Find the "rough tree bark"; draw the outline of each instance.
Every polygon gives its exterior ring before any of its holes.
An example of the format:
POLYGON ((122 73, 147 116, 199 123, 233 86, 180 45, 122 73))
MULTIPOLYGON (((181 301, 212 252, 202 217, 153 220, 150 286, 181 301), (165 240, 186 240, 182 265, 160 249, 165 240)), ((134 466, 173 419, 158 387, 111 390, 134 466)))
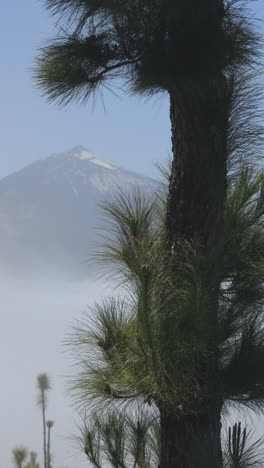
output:
MULTIPOLYGON (((222 234, 224 220, 223 216, 227 187, 227 135, 228 113, 228 86, 224 76, 219 76, 218 80, 195 86, 193 90, 170 92, 170 113, 172 129, 172 143, 173 157, 167 205, 167 216, 166 220, 168 236, 168 246, 172 253, 178 241, 194 239, 199 240, 205 253, 218 241, 222 234)), ((199 437, 203 435, 202 441, 209 445, 208 449, 215 457, 213 468, 222 468, 221 441, 220 437, 221 425, 221 402, 217 403, 213 409, 208 406, 205 394, 202 410, 199 402, 196 406, 194 394, 191 410, 185 407, 183 411, 164 406, 160 408, 161 422, 161 455, 160 468, 195 468, 194 456, 194 447, 199 437)), ((217 351, 208 350, 208 354, 213 356, 209 359, 212 370, 211 377, 216 379, 218 370, 217 351)), ((215 311, 217 321, 217 293, 219 285, 216 284, 215 311)), ((210 388, 210 382, 203 382, 203 388, 210 388)))
POLYGON ((219 81, 210 83, 206 86, 195 86, 192 91, 184 89, 170 93, 170 114, 172 130, 172 150, 173 156, 167 205, 167 224, 168 240, 172 247, 179 240, 197 238, 205 247, 221 235, 223 224, 223 214, 227 185, 227 134, 228 112, 227 108, 228 100, 228 86, 224 77, 219 77, 219 81))
POLYGON ((161 445, 162 449, 161 454, 160 467, 165 468, 201 468, 207 465, 209 459, 211 464, 207 466, 214 468, 222 465, 221 438, 220 439, 221 427, 221 422, 220 409, 213 412, 206 410, 199 413, 183 413, 181 409, 175 410, 167 406, 163 406, 160 410, 161 420, 161 435, 162 433, 161 445))

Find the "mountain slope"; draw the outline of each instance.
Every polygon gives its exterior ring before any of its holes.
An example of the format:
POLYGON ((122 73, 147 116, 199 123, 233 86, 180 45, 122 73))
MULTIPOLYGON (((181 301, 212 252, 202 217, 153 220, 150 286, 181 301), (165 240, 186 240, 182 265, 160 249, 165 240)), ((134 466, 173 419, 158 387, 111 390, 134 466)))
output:
POLYGON ((36 275, 53 270, 67 276, 77 276, 89 273, 89 267, 87 263, 83 263, 89 254, 93 242, 96 237, 96 227, 98 223, 98 203, 110 198, 117 189, 126 190, 136 185, 148 191, 154 191, 157 186, 156 182, 151 179, 117 167, 106 161, 101 160, 81 146, 77 146, 69 151, 44 158, 5 178, 0 181, 0 255, 1 261, 0 270, 11 273, 36 275))

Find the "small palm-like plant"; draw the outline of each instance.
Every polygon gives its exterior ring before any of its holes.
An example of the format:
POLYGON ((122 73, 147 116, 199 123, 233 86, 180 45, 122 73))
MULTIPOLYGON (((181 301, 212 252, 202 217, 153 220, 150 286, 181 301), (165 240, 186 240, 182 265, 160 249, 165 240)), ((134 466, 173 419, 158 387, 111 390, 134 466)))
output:
POLYGON ((28 453, 27 449, 24 447, 17 447, 12 450, 13 458, 16 468, 22 468, 23 464, 25 461, 27 457, 28 453))
POLYGON ((51 388, 50 385, 50 380, 46 373, 44 373, 37 376, 37 385, 39 392, 39 397, 38 404, 40 405, 42 412, 43 434, 43 446, 44 464, 44 468, 48 468, 47 455, 46 429, 46 416, 47 398, 46 394, 49 389, 51 388))
POLYGON ((26 466, 25 468, 39 468, 39 464, 37 462, 37 454, 33 451, 31 451, 30 454, 30 458, 29 462, 26 466))
POLYGON ((51 453, 50 449, 51 445, 50 441, 51 439, 50 437, 51 433, 51 429, 54 425, 54 421, 50 420, 48 420, 46 424, 48 429, 48 433, 47 448, 47 464, 48 468, 51 468, 51 453))

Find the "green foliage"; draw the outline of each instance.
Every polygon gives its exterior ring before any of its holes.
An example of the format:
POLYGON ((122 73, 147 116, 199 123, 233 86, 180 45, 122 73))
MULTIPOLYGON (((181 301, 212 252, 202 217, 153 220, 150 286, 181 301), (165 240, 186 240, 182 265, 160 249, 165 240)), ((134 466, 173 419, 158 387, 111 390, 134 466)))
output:
POLYGON ((40 391, 38 403, 41 407, 42 406, 46 407, 46 392, 51 388, 50 384, 50 380, 47 374, 45 373, 38 375, 37 380, 37 387, 39 390, 40 391))
POLYGON ((40 391, 45 391, 49 389, 50 389, 50 380, 46 373, 42 373, 44 374, 39 374, 37 378, 37 384, 40 391))
POLYGON ((28 453, 27 449, 24 447, 17 447, 12 450, 13 458, 15 465, 17 468, 21 468, 27 457, 28 453))
POLYGON ((158 406, 162 403, 184 408, 204 403, 206 385, 206 402, 211 406, 222 400, 227 404, 242 403, 256 410, 263 409, 264 387, 263 369, 264 359, 263 311, 264 289, 264 269, 263 260, 264 238, 263 224, 264 206, 263 200, 264 186, 263 174, 254 174, 252 170, 242 168, 239 175, 230 187, 225 213, 225 230, 223 238, 206 253, 197 241, 189 242, 178 242, 172 255, 167 253, 161 218, 159 222, 155 203, 140 198, 140 195, 123 197, 117 202, 106 203, 106 213, 110 216, 111 230, 110 240, 105 245, 107 262, 112 261, 119 279, 122 273, 128 292, 123 300, 111 298, 90 310, 76 328, 70 341, 79 355, 80 372, 73 385, 81 404, 92 399, 101 403, 133 399, 142 396, 146 402, 153 402, 158 406))
POLYGON ((157 419, 157 415, 140 407, 141 408, 134 408, 133 415, 129 412, 120 412, 115 409, 110 412, 104 413, 86 415, 83 419, 83 423, 80 429, 80 434, 78 438, 78 442, 82 450, 88 458, 91 465, 97 468, 102 468, 106 464, 114 467, 123 468, 133 467, 136 468, 150 468, 155 462, 155 451, 154 446, 157 441, 153 436, 153 432, 157 419))
POLYGON ((28 457, 28 450, 24 447, 17 447, 12 450, 13 459, 16 467, 19 468, 39 468, 39 464, 37 462, 37 454, 33 451, 32 450, 29 454, 29 460, 27 464, 26 465, 24 464, 26 461, 28 457))
POLYGON ((128 281, 136 281, 138 276, 142 270, 142 265, 147 264, 147 253, 153 240, 153 228, 157 221, 157 210, 154 202, 136 190, 135 192, 125 195, 120 192, 116 195, 112 201, 106 202, 101 206, 103 216, 102 231, 109 233, 107 239, 103 234, 103 251, 96 253, 95 257, 97 261, 101 263, 103 267, 109 263, 111 266, 111 271, 115 275, 119 275, 125 284, 128 281))
POLYGON ((49 44, 42 48, 36 62, 35 73, 36 82, 50 100, 56 100, 64 104, 74 99, 85 101, 96 90, 117 77, 123 77, 135 93, 147 92, 179 90, 193 87, 195 82, 214 80, 232 74, 237 68, 241 68, 258 59, 259 38, 255 31, 253 21, 250 21, 245 0, 226 0, 221 2, 206 0, 143 0, 116 1, 112 0, 46 0, 46 6, 53 13, 66 18, 65 32, 49 44))
MULTIPOLYGON (((158 468, 160 457, 161 431, 158 414, 152 406, 147 408, 141 405, 134 406, 132 411, 127 411, 123 408, 121 412, 116 408, 106 412, 99 412, 87 414, 83 417, 82 424, 79 428, 79 434, 77 438, 78 446, 88 459, 91 466, 98 468, 102 468, 106 465, 116 468, 158 468)), ((246 427, 242 428, 240 422, 229 428, 222 440, 223 448, 223 468, 259 468, 263 467, 264 457, 263 440, 253 438, 253 432, 246 427)), ((192 463, 192 468, 214 468, 218 466, 211 448, 207 441, 200 442, 197 434, 197 443, 194 450, 195 454, 192 463)))
POLYGON ((24 467, 27 468, 39 468, 39 464, 37 462, 37 455, 34 451, 30 452, 30 458, 29 463, 24 467))
POLYGON ((53 427, 54 423, 54 421, 50 420, 49 419, 46 423, 49 430, 50 429, 53 427))

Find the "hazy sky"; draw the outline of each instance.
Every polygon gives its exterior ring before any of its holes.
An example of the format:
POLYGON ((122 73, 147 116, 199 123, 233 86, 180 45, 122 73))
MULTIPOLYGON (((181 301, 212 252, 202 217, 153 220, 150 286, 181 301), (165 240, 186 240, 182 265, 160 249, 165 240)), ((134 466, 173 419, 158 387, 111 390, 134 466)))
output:
MULTIPOLYGON (((159 161, 167 158, 170 150, 170 129, 168 115, 168 101, 166 96, 160 95, 147 102, 141 99, 129 97, 124 93, 118 93, 119 97, 104 92, 104 104, 100 97, 94 108, 91 101, 86 108, 80 105, 71 105, 67 108, 60 109, 45 102, 40 93, 33 85, 31 70, 37 50, 54 31, 55 20, 43 8, 44 0, 12 0, 1 5, 0 29, 0 47, 2 72, 0 93, 1 109, 0 126, 1 130, 0 149, 0 178, 37 159, 55 152, 61 152, 78 144, 82 144, 102 158, 108 159, 117 164, 147 174, 153 173, 153 161, 159 161)), ((258 15, 264 17, 264 7, 263 0, 259 0, 251 3, 258 15)))
POLYGON ((82 311, 86 311, 88 303, 93 304, 94 300, 103 294, 107 290, 97 283, 81 284, 70 282, 61 282, 58 278, 27 280, 29 279, 12 279, 4 277, 0 273, 1 305, 0 349, 1 387, 0 412, 1 416, 0 427, 0 468, 13 468, 11 452, 14 447, 23 446, 38 453, 38 457, 41 467, 43 467, 41 410, 37 405, 38 395, 36 380, 38 374, 45 372, 50 376, 52 388, 48 393, 47 418, 56 421, 52 433, 52 452, 55 456, 54 461, 55 468, 81 468, 82 462, 81 450, 76 448, 74 443, 69 438, 74 434, 78 434, 77 425, 78 417, 71 404, 71 399, 66 390, 67 376, 73 376, 74 370, 71 364, 71 358, 63 344, 67 336, 72 330, 74 319, 80 319, 82 311))
POLYGON ((82 144, 102 158, 108 159, 118 165, 147 174, 153 172, 153 162, 167 157, 170 150, 170 132, 168 116, 168 103, 165 96, 158 96, 148 102, 134 97, 129 99, 124 92, 118 92, 118 97, 108 92, 104 92, 104 99, 99 97, 95 106, 91 100, 86 107, 71 104, 68 108, 58 109, 55 104, 47 104, 38 89, 34 88, 31 69, 38 49, 54 30, 55 19, 51 17, 43 7, 44 0, 14 0, 1 5, 0 32, 1 66, 2 70, 0 95, 1 107, 0 126, 1 130, 0 151, 0 177, 5 175, 41 157, 56 152, 61 152, 78 144, 82 144))

